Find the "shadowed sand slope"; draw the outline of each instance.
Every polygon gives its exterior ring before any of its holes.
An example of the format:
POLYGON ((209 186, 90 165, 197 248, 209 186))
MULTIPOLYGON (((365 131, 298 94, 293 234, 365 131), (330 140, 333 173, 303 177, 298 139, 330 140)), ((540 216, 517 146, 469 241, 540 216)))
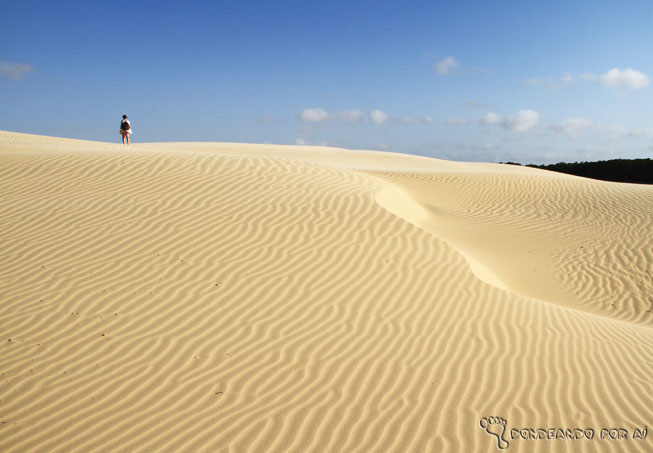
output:
POLYGON ((598 440, 601 427, 632 429, 653 425, 652 235, 653 187, 597 182, 533 169, 490 164, 458 163, 407 155, 324 148, 205 143, 121 145, 0 132, 0 423, 0 451, 163 451, 382 452, 495 451, 498 439, 478 426, 483 417, 503 417, 510 451, 651 451, 651 440, 598 440), (594 440, 529 440, 509 438, 513 428, 594 428, 597 432, 594 440))

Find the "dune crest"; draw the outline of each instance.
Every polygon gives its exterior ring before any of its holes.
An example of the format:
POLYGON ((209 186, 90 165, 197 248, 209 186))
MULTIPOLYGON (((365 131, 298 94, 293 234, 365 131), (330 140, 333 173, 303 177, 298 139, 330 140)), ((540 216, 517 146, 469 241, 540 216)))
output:
MULTIPOLYGON (((472 255, 495 273, 499 281, 515 293, 613 318, 650 324, 651 319, 646 297, 653 292, 653 280, 650 276, 653 251, 650 245, 650 214, 653 204, 650 186, 610 183, 518 168, 514 170, 497 168, 495 175, 465 172, 420 176, 417 185, 415 175, 399 172, 385 172, 377 174, 404 194, 402 201, 394 206, 403 209, 405 217, 417 215, 416 223, 449 242, 465 254, 472 255), (410 203, 420 209, 408 209, 410 203)), ((488 164, 471 164, 482 168, 488 164)))
MULTIPOLYGON (((376 195, 376 200, 379 204, 390 212, 427 231, 435 233, 436 230, 429 228, 431 220, 428 210, 400 188, 396 186, 379 191, 376 195)), ((486 266, 473 257, 469 252, 466 252, 457 247, 450 242, 447 243, 462 255, 465 259, 474 275, 484 282, 500 289, 508 290, 505 284, 486 266)))
POLYGON ((650 451, 651 440, 589 441, 512 439, 511 428, 594 428, 621 427, 629 431, 653 425, 650 352, 653 347, 651 206, 653 187, 603 183, 532 169, 492 164, 459 163, 408 155, 328 148, 217 143, 115 144, 0 132, 0 210, 2 222, 0 274, 0 345, 0 451, 251 451, 294 452, 487 451, 509 442, 508 451, 650 451), (491 433, 505 426, 506 441, 491 433))

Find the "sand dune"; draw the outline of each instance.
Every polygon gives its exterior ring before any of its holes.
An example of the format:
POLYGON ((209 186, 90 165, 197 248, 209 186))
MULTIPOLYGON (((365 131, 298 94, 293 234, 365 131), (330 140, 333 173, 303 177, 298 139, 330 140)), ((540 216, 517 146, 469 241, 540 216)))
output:
POLYGON ((653 427, 653 233, 653 187, 601 182, 516 166, 453 162, 400 154, 313 147, 204 143, 180 143, 123 145, 0 132, 0 295, 0 451, 75 451, 468 452, 495 451, 499 445, 511 451, 652 451, 652 437, 632 439, 635 428, 653 427), (530 440, 510 437, 520 428, 592 428, 597 432, 592 440, 530 440), (505 443, 478 426, 487 417, 505 418, 505 443), (626 428, 627 440, 599 440, 601 428, 626 428))

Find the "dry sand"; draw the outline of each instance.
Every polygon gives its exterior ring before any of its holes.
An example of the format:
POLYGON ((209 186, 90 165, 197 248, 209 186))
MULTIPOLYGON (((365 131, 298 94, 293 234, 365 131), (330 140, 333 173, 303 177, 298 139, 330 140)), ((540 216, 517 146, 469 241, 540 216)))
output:
POLYGON ((400 154, 313 147, 205 143, 180 143, 123 145, 0 132, 0 333, 0 452, 214 451, 291 452, 482 452, 507 446, 478 426, 484 417, 503 417, 508 451, 653 451, 653 433, 642 440, 632 439, 635 428, 653 429, 653 186, 601 182, 517 166, 453 162, 400 154), (593 440, 528 440, 510 437, 520 428, 594 428, 593 440), (600 440, 601 428, 624 428, 628 439, 600 440))

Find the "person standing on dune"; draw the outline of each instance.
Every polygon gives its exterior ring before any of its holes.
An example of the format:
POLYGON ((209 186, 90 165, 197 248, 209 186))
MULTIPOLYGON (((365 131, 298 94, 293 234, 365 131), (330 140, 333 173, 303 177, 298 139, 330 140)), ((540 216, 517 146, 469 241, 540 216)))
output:
POLYGON ((123 115, 120 128, 120 133, 122 136, 122 143, 125 144, 129 145, 130 139, 130 135, 133 133, 130 122, 127 118, 127 115, 123 115))

